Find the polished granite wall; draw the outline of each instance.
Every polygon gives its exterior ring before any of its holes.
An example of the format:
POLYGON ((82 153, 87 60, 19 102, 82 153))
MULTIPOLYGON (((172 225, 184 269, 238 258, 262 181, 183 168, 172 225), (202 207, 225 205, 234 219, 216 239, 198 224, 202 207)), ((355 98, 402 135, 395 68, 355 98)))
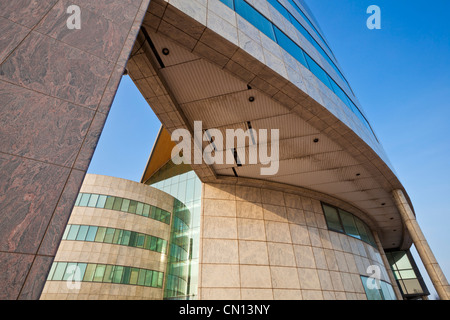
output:
POLYGON ((0 4, 0 119, 0 267, 3 271, 0 276, 0 299, 38 299, 94 150, 150 0, 104 0, 100 1, 78 0, 36 0, 0 1, 0 4), (68 18, 67 9, 70 5, 78 5, 81 9, 81 30, 68 30, 66 23, 68 18))

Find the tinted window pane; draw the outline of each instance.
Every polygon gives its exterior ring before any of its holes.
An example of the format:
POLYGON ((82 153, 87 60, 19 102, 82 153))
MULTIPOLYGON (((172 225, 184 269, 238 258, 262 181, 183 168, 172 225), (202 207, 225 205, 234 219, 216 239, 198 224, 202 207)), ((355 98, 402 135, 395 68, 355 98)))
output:
POLYGON ((137 205, 137 201, 131 200, 130 203, 128 210, 129 213, 133 213, 134 215, 136 213, 137 205))
POLYGON ((113 209, 113 205, 115 200, 115 197, 109 196, 108 196, 106 201, 105 206, 104 208, 107 209, 111 209, 109 210, 113 209))
POLYGON ((124 212, 128 212, 129 207, 130 203, 130 200, 126 199, 123 199, 121 208, 120 210, 124 212))
POLYGON ((232 9, 234 9, 234 1, 232 0, 219 0, 222 2, 232 9))
POLYGON ((140 202, 137 204, 136 213, 138 215, 142 215, 143 213, 144 204, 140 202))
POLYGON ((48 277, 47 275, 47 280, 52 280, 52 278, 54 274, 57 264, 58 263, 53 263, 49 272, 48 277))
POLYGON ((89 227, 87 226, 80 226, 79 231, 77 235, 76 240, 80 241, 84 241, 87 235, 87 234, 89 227))
POLYGON ((142 286, 145 285, 145 279, 146 273, 147 271, 143 269, 142 268, 139 272, 139 275, 137 284, 142 286))
POLYGON ((410 269, 411 270, 403 270, 399 271, 400 277, 403 279, 409 279, 416 278, 416 274, 415 274, 414 270, 410 269))
POLYGON ((370 238, 369 238, 367 229, 368 229, 364 222, 363 222, 359 219, 355 217, 354 219, 359 233, 362 240, 369 243, 370 242, 370 238))
POLYGON ((307 63, 306 62, 303 50, 287 36, 280 30, 276 27, 274 28, 278 42, 280 45, 282 47, 292 56, 296 59, 306 67, 308 67, 307 63))
POLYGON ((160 289, 163 285, 163 273, 159 272, 157 272, 158 274, 158 287, 160 287, 160 289))
POLYGON ((154 237, 152 237, 150 246, 150 250, 155 251, 156 251, 157 243, 157 239, 154 237))
POLYGON ((64 232, 62 239, 65 240, 66 240, 67 237, 70 230, 70 225, 67 225, 64 232))
POLYGON ((81 196, 83 196, 79 193, 76 200, 75 205, 76 206, 78 206, 81 199, 81 196))
POLYGON ((121 283, 122 275, 123 275, 124 267, 122 266, 115 266, 113 274, 113 283, 121 283))
POLYGON ((158 273, 154 271, 153 270, 152 282, 151 286, 154 287, 158 287, 158 273))
POLYGON ((113 238, 112 243, 116 244, 120 244, 121 239, 122 235, 122 233, 123 231, 119 229, 115 229, 114 235, 113 238))
POLYGON ((286 8, 281 5, 277 0, 268 0, 269 3, 280 13, 288 20, 290 19, 289 14, 289 13, 286 9, 286 8))
POLYGON ((144 216, 148 217, 150 213, 150 206, 148 204, 144 204, 143 213, 144 216))
POLYGON ((71 225, 70 230, 67 236, 67 240, 75 240, 79 230, 80 226, 78 225, 71 225))
POLYGON ((131 267, 124 267, 123 272, 123 274, 121 282, 123 284, 128 284, 130 280, 131 272, 131 267))
POLYGON ((276 41, 272 25, 272 23, 268 20, 261 14, 243 0, 235 0, 235 8, 236 12, 262 32, 270 38, 275 41, 276 41))
POLYGON ((103 242, 104 236, 105 238, 106 228, 104 227, 99 227, 95 238, 95 242, 103 242))
POLYGON ((99 265, 101 264, 97 265, 94 275, 93 281, 98 282, 102 282, 106 267, 105 265, 99 265))
POLYGON ((57 280, 55 281, 62 280, 65 273, 66 267, 67 267, 67 263, 63 262, 58 262, 55 269, 52 280, 57 280))
POLYGON ((344 232, 343 231, 339 218, 337 209, 334 208, 323 204, 323 208, 327 224, 329 229, 337 231, 344 232))
POLYGON ((89 202, 90 194, 82 194, 81 200, 80 201, 79 206, 87 206, 88 202, 89 202))
POLYGON ((416 279, 408 279, 402 281, 408 294, 419 294, 423 292, 422 288, 418 280, 416 279))
POLYGON ((310 71, 321 81, 328 87, 332 90, 333 90, 327 74, 326 73, 317 63, 306 54, 305 57, 307 61, 310 71))
POLYGON ((147 270, 145 278, 145 286, 151 286, 152 282, 152 278, 153 272, 151 270, 147 270))
POLYGON ((111 283, 113 279, 113 275, 114 267, 115 266, 107 265, 105 269, 103 280, 103 282, 107 283, 111 283))
MULTIPOLYGON (((79 270, 79 278, 75 279, 75 280, 79 281, 83 281, 82 280, 84 277, 85 272, 88 264, 86 263, 78 263, 77 266, 79 270)), ((78 273, 77 276, 75 277, 78 277, 78 273)))
POLYGON ((381 293, 381 289, 377 289, 375 285, 374 284, 372 288, 369 284, 373 284, 374 279, 370 279, 367 277, 361 276, 361 278, 365 291, 366 295, 368 300, 383 300, 382 294, 381 293))
POLYGON ((115 198, 115 200, 113 206, 113 210, 120 211, 121 209, 123 199, 121 198, 115 198))
POLYGON ((339 210, 340 215, 342 223, 344 227, 345 233, 349 235, 357 238, 360 239, 360 235, 357 228, 352 214, 342 210, 339 210))
POLYGON ((104 208, 106 203, 106 201, 108 197, 105 195, 100 195, 96 206, 98 208, 104 208))
POLYGON ((129 231, 124 230, 122 234, 121 244, 126 246, 129 245, 131 232, 129 231))
POLYGON ((393 254, 395 262, 396 265, 398 270, 407 269, 412 269, 412 266, 407 255, 405 251, 402 252, 398 251, 400 252, 396 252, 393 254))
POLYGON ((129 284, 136 285, 138 280, 139 273, 139 269, 137 268, 131 268, 131 272, 130 277, 129 284))
POLYGON ((87 241, 94 241, 95 239, 96 234, 98 229, 98 227, 94 226, 89 226, 89 229, 87 233, 86 240, 87 241))
POLYGON ((88 207, 96 207, 97 202, 99 197, 100 196, 96 194, 92 194, 88 203, 88 207))
POLYGON ((145 235, 143 234, 138 234, 137 237, 136 245, 138 248, 142 248, 144 247, 145 235))
POLYGON ((113 238, 115 230, 116 229, 111 228, 107 228, 106 231, 105 236, 103 242, 106 243, 112 243, 113 238))
POLYGON ((84 281, 88 282, 92 281, 94 276, 95 270, 97 265, 95 264, 88 264, 86 270, 83 280, 84 281))

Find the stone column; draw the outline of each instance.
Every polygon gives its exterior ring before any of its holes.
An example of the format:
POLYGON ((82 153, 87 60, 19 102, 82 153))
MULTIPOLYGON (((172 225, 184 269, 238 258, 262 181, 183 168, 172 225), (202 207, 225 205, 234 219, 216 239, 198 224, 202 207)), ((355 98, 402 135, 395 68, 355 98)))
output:
POLYGON ((449 284, 424 236, 412 210, 407 201, 402 191, 398 189, 393 191, 393 195, 397 206, 407 229, 411 236, 418 253, 422 261, 441 300, 450 300, 450 288, 449 284))
POLYGON ((150 0, 42 0, 38 1, 17 0, 13 1, 0 1, 0 88, 0 270, 0 299, 39 299, 42 289, 80 187, 89 164, 150 0), (67 9, 73 5, 80 9, 80 29, 72 28, 71 18, 78 19, 77 12, 67 9))

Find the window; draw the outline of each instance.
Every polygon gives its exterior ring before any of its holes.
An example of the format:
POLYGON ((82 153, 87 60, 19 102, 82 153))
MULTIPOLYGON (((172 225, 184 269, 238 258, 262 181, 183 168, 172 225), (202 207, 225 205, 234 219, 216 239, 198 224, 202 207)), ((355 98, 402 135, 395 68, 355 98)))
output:
POLYGON ((346 211, 324 203, 322 203, 322 207, 327 225, 329 230, 340 232, 350 236, 361 240, 377 248, 377 246, 371 231, 369 227, 361 220, 352 214, 346 211))
POLYGON ((341 224, 338 212, 336 208, 325 205, 323 205, 323 209, 328 227, 329 229, 337 231, 342 232, 344 231, 341 224))
POLYGON ((82 282, 114 283, 127 284, 151 287, 162 288, 163 285, 164 273, 162 272, 125 266, 121 266, 89 263, 63 262, 53 262, 47 281, 58 281, 67 280, 74 275, 79 275, 82 282))
MULTIPOLYGON (((220 0, 235 11, 242 17, 278 44, 308 69, 322 82, 344 102, 344 103, 357 117, 375 138, 378 141, 371 127, 366 119, 359 109, 342 89, 336 83, 328 74, 325 70, 321 67, 292 40, 279 29, 269 20, 252 6, 244 0, 220 0)), ((353 93, 345 77, 330 57, 316 40, 302 25, 279 1, 273 0, 269 0, 273 7, 279 12, 309 41, 336 72, 336 73, 342 80, 349 92, 353 93)), ((310 21, 298 6, 290 1, 293 6, 298 9, 297 12, 301 15, 323 42, 325 47, 329 48, 323 38, 310 21)), ((169 192, 165 185, 162 190, 169 192)), ((190 202, 188 196, 185 202, 190 202)))
POLYGON ((368 300, 396 300, 395 294, 391 284, 384 281, 378 280, 380 281, 375 281, 375 279, 363 276, 360 276, 366 295, 368 300))
POLYGON ((418 269, 410 252, 408 251, 394 251, 390 252, 386 252, 386 255, 397 282, 404 297, 409 298, 414 298, 420 296, 424 296, 429 295, 429 292, 418 269))
POLYGON ((80 226, 79 231, 77 235, 76 240, 83 241, 84 241, 87 235, 89 227, 87 226, 80 226))
POLYGON ((87 206, 90 207, 96 207, 97 202, 99 197, 99 195, 93 194, 90 197, 90 198, 87 206))
POLYGON ((279 44, 291 55, 300 62, 307 68, 308 68, 308 66, 306 62, 304 53, 302 49, 286 35, 279 29, 276 26, 274 29, 279 44))
POLYGON ((243 0, 235 0, 235 9, 238 14, 253 25, 267 36, 273 40, 276 41, 272 23, 260 13, 245 1, 243 0))
POLYGON ((346 234, 356 238, 361 239, 361 238, 357 229, 353 215, 343 210, 339 209, 339 213, 341 218, 344 229, 346 234))
POLYGON ((152 218, 166 224, 170 225, 170 221, 171 213, 160 208, 148 205, 138 201, 111 196, 85 193, 80 193, 77 198, 75 206, 88 207, 94 207, 96 208, 112 210, 130 213, 152 218))
POLYGON ((68 224, 64 233, 63 240, 71 240, 82 241, 97 242, 130 246, 154 251, 162 253, 166 253, 167 241, 153 236, 131 231, 119 229, 82 225, 84 226, 76 225, 72 225, 68 224))

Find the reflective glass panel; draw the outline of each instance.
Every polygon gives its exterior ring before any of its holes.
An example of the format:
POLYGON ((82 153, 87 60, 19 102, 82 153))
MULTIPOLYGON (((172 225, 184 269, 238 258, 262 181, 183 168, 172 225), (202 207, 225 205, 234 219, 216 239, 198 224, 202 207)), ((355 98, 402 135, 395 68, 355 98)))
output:
POLYGON ((337 231, 342 232, 344 231, 340 222, 337 209, 334 208, 323 204, 323 208, 327 224, 330 229, 333 230, 337 231))
POLYGON ((342 210, 339 210, 340 215, 342 223, 344 227, 345 233, 351 236, 356 238, 361 239, 360 235, 357 228, 352 214, 342 210))

